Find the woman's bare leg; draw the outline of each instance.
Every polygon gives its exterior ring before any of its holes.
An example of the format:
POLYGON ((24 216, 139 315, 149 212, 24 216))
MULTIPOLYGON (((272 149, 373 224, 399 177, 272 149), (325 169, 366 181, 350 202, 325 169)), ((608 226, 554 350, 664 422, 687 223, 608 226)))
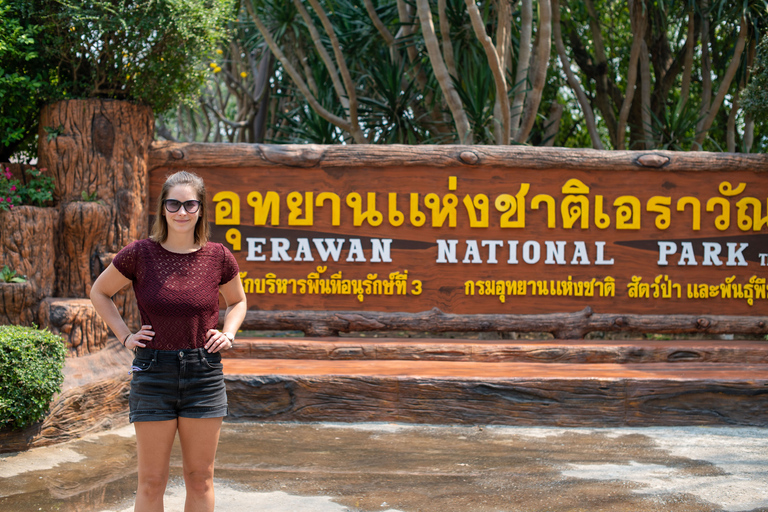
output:
POLYGON ((185 512, 214 512, 214 491, 213 486, 214 462, 223 418, 214 418, 196 419, 179 417, 178 422, 178 428, 183 460, 183 469, 186 491, 185 512))
POLYGON ((177 429, 177 421, 173 420, 161 421, 135 422, 138 457, 138 476, 139 480, 134 512, 163 512, 163 499, 169 475, 170 455, 177 429))

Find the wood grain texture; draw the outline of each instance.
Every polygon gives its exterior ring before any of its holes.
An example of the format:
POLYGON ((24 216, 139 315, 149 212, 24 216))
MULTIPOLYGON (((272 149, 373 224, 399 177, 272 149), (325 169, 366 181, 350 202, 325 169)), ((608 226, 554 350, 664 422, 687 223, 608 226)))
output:
MULTIPOLYGON (((763 316, 685 315, 654 315, 596 314, 589 308, 573 313, 562 313, 531 315, 471 315, 447 314, 436 308, 431 310, 418 313, 395 313, 366 311, 248 311, 242 326, 246 330, 301 330, 308 336, 334 336, 341 332, 390 331, 439 332, 548 332, 561 339, 577 339, 595 331, 722 334, 735 333, 768 334, 768 317, 763 316)), ((224 317, 220 312, 220 323, 224 317)))
POLYGON ((284 361, 242 362, 227 359, 225 366, 232 421, 387 421, 433 423, 570 426, 716 425, 768 426, 768 364, 745 367, 741 365, 650 364, 640 365, 576 365, 419 362, 366 362, 335 361, 331 363, 284 361))
POLYGON ((565 340, 493 340, 406 338, 304 338, 276 338, 237 338, 234 348, 223 353, 225 358, 258 359, 363 360, 467 361, 482 362, 580 363, 687 363, 693 362, 753 364, 768 364, 768 342, 741 340, 726 341, 720 340, 585 340, 581 341, 565 340))
POLYGON ((586 149, 553 148, 517 146, 470 146, 448 145, 431 146, 385 145, 351 146, 184 143, 157 141, 152 143, 149 152, 149 169, 161 167, 263 167, 288 166, 302 168, 323 167, 349 167, 351 162, 360 167, 377 168, 392 166, 399 167, 470 168, 474 167, 525 168, 535 170, 558 169, 581 169, 588 167, 597 171, 618 171, 654 168, 669 171, 689 170, 718 171, 749 167, 757 172, 768 172, 768 160, 765 155, 753 154, 656 151, 602 151, 586 149))

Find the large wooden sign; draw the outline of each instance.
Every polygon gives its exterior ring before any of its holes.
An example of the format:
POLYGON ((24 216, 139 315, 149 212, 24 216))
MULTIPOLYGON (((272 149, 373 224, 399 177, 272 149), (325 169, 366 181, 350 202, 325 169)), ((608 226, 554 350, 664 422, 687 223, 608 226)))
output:
POLYGON ((213 240, 225 243, 236 255, 251 308, 265 310, 421 312, 434 308, 457 314, 532 314, 574 311, 590 306, 596 313, 762 315, 768 303, 768 163, 763 155, 609 152, 519 148, 457 147, 350 147, 218 145, 169 145, 157 147, 152 155, 149 202, 154 205, 166 175, 182 167, 201 175, 208 186, 213 240))

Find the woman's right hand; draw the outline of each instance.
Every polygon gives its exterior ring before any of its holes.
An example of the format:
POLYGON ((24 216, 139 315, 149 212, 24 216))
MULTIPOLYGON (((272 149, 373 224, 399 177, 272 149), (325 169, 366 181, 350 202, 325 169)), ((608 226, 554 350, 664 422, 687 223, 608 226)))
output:
POLYGON ((155 333, 154 332, 151 325, 142 325, 141 329, 135 333, 133 333, 126 338, 125 342, 125 346, 128 348, 133 349, 137 347, 144 348, 146 347, 146 342, 151 341, 153 338, 155 333))

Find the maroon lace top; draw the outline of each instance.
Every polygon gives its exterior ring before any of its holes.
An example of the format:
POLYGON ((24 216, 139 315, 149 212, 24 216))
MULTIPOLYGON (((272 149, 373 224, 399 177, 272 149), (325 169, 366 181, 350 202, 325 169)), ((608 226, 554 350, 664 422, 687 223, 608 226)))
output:
POLYGON ((238 276, 238 265, 232 253, 221 244, 210 242, 196 252, 184 254, 174 253, 163 248, 160 244, 149 239, 131 242, 115 256, 112 263, 119 272, 132 281, 143 325, 151 325, 155 333, 154 339, 147 343, 147 348, 163 350, 174 350, 203 347, 205 343, 207 330, 217 327, 219 312, 219 287, 238 276))

